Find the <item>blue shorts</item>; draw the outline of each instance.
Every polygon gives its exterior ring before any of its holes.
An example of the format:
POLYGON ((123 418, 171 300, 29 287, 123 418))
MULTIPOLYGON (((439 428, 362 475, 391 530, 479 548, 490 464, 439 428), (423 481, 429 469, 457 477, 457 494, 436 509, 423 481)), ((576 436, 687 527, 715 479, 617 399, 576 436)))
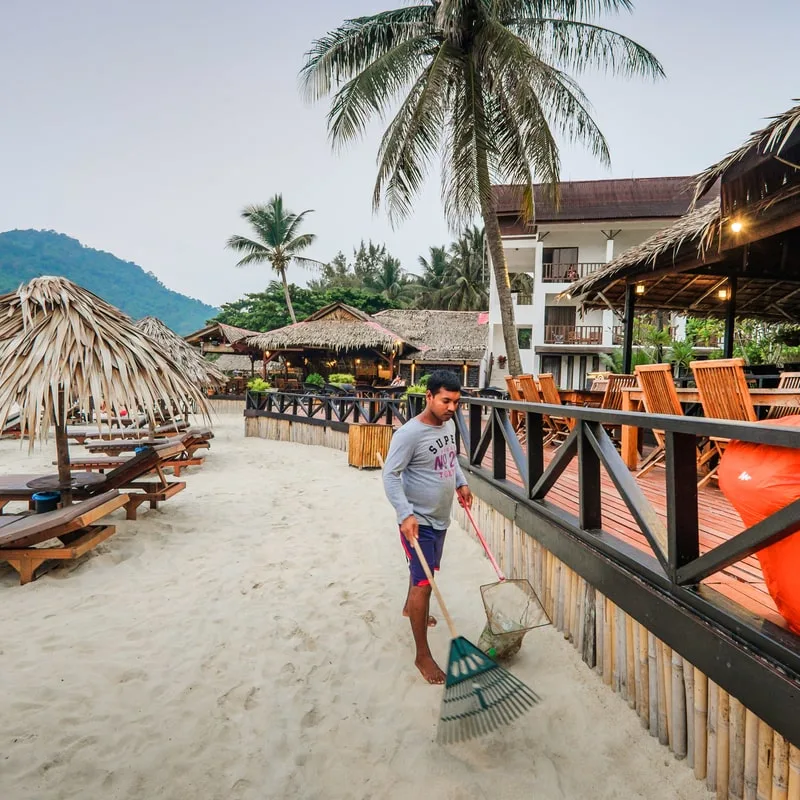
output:
MULTIPOLYGON (((418 540, 420 547, 429 566, 432 570, 439 571, 445 538, 446 530, 437 530, 427 525, 419 525, 419 533, 418 540)), ((401 542, 408 562, 412 584, 416 586, 428 586, 429 582, 415 550, 411 546, 404 536, 400 533, 401 542)))

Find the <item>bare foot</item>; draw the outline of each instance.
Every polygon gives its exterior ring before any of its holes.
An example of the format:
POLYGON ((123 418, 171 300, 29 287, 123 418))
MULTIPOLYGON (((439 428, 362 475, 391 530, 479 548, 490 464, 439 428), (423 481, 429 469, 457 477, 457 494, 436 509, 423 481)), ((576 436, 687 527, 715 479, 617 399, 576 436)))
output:
MULTIPOLYGON (((432 627, 436 626, 438 621, 433 615, 428 615, 428 627, 432 627)), ((402 613, 404 617, 408 618, 410 613, 404 608, 402 613)))
POLYGON ((446 678, 445 674, 436 663, 430 655, 425 657, 419 657, 415 660, 415 664, 424 678, 431 684, 435 684, 440 685, 444 683, 446 678))

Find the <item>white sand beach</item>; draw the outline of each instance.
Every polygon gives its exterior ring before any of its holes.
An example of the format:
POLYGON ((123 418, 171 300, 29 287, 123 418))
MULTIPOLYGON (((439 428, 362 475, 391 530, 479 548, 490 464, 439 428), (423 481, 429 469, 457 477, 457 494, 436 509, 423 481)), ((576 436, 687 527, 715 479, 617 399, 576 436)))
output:
MULTIPOLYGON (((156 512, 143 508, 137 523, 116 512, 117 533, 76 565, 60 567, 22 588, 10 566, 0 564, 0 602, 4 611, 0 651, 0 796, 6 800, 189 800, 389 798, 437 800, 623 798, 708 798, 703 784, 641 728, 637 716, 589 670, 563 636, 550 627, 529 633, 511 670, 542 696, 542 702, 516 723, 485 738, 445 749, 434 742, 442 688, 425 684, 414 667, 410 628, 400 613, 408 578, 393 514, 384 497, 378 473, 349 469, 345 453, 244 437, 241 417, 216 420, 216 436, 204 467, 186 471, 187 489, 156 512)), ((440 584, 462 634, 477 641, 485 619, 478 588, 495 575, 476 543, 455 525, 448 536, 440 584)), ((0 469, 3 473, 52 471, 53 445, 29 458, 26 445, 0 440, 0 469)), ((432 632, 433 655, 445 663, 449 637, 444 621, 432 632)))

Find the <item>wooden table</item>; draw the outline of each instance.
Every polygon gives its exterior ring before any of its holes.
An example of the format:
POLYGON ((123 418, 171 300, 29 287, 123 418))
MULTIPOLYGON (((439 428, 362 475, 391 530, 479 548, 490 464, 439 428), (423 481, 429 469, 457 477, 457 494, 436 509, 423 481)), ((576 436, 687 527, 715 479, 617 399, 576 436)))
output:
POLYGON ((27 488, 37 491, 65 491, 84 488, 102 483, 106 480, 106 476, 91 472, 73 472, 69 480, 64 482, 60 481, 58 474, 46 475, 32 480, 27 483, 27 488))
MULTIPOLYGON (((750 395, 753 406, 778 407, 800 407, 800 392, 795 389, 750 389, 750 395)), ((638 444, 640 429, 632 426, 621 426, 621 454, 624 461, 631 470, 635 470, 638 466, 639 457, 638 444)), ((622 388, 623 404, 622 411, 642 411, 643 393, 640 387, 622 388)), ((701 402, 698 388, 675 388, 681 404, 695 404, 701 402)))

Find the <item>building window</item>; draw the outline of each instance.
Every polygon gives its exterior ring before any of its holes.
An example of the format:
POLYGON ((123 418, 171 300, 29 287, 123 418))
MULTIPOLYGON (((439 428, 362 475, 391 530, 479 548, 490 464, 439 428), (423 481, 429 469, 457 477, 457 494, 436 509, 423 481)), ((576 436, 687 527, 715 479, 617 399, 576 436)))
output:
POLYGON ((543 373, 551 373, 557 386, 561 387, 561 368, 562 360, 561 356, 555 356, 547 355, 541 357, 540 364, 541 364, 540 371, 543 373))
POLYGON ((572 282, 581 277, 578 262, 578 248, 572 247, 563 247, 559 248, 543 248, 543 259, 542 278, 543 282, 572 282))
POLYGON ((532 346, 532 328, 517 328, 518 345, 521 350, 530 350, 532 346))

